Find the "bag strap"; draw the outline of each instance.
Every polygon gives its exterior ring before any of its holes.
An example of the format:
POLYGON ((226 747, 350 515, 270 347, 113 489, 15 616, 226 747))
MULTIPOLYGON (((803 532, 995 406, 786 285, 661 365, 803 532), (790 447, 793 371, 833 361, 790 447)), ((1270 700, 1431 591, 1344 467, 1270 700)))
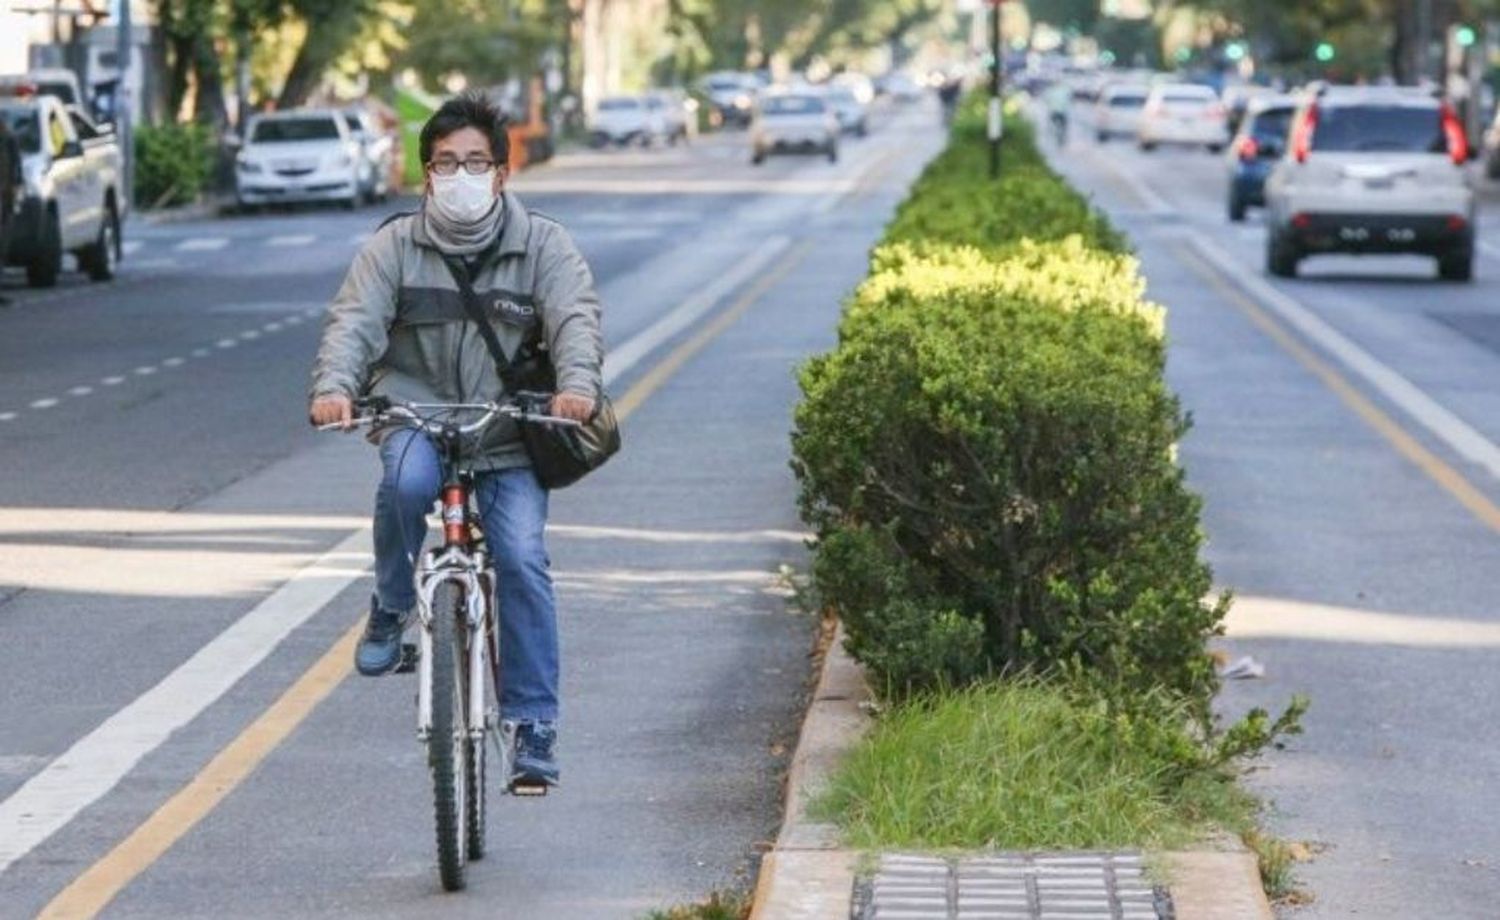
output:
POLYGON ((493 326, 487 317, 472 283, 467 266, 458 257, 443 255, 443 261, 458 286, 462 305, 467 315, 476 325, 480 335, 496 366, 497 373, 509 393, 517 393, 520 388, 515 378, 515 367, 505 356, 503 347, 493 326))

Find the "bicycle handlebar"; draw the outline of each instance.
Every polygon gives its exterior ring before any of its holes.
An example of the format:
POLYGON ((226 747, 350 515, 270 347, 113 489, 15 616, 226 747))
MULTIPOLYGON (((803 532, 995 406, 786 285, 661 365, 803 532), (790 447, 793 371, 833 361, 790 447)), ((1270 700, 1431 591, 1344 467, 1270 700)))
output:
POLYGON ((463 436, 480 432, 502 416, 527 424, 547 424, 565 427, 582 427, 576 420, 531 411, 523 403, 550 400, 549 394, 522 392, 514 399, 505 403, 410 403, 393 400, 387 397, 366 397, 354 401, 355 409, 363 413, 354 417, 349 425, 339 422, 317 426, 319 431, 345 430, 364 425, 393 424, 420 430, 436 435, 451 431, 463 436), (455 426, 451 422, 434 420, 433 416, 445 416, 458 411, 476 411, 485 413, 473 422, 455 426))

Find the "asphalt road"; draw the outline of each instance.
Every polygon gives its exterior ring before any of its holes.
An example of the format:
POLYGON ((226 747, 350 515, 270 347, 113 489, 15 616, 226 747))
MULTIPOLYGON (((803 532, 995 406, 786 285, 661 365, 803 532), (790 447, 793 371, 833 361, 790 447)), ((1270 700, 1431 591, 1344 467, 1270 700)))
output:
POLYGON ((411 679, 349 677, 346 644, 370 593, 366 525, 378 466, 359 439, 312 433, 304 423, 306 376, 320 313, 360 242, 388 210, 320 211, 131 226, 121 278, 103 287, 70 275, 54 292, 25 291, 14 271, 2 280, 12 305, 0 309, 0 795, 0 917, 31 917, 50 903, 113 917, 626 917, 744 883, 757 850, 779 824, 780 780, 805 696, 813 622, 790 607, 778 570, 804 559, 786 442, 798 362, 831 344, 840 300, 863 274, 867 249, 939 139, 936 111, 921 106, 883 114, 868 140, 847 142, 839 164, 787 157, 754 169, 740 134, 672 150, 578 153, 518 178, 522 199, 568 224, 594 268, 605 301, 613 393, 635 400, 621 457, 585 484, 554 496, 551 545, 559 588, 564 651, 563 788, 544 800, 493 802, 491 856, 472 868, 469 892, 445 897, 437 888, 424 754, 414 739, 411 679))
POLYGON ((1486 189, 1475 283, 1437 283, 1431 259, 1323 257, 1307 261, 1298 280, 1273 280, 1263 273, 1264 228, 1256 211, 1247 225, 1230 225, 1225 215, 1226 163, 1202 151, 1164 150, 1148 155, 1121 141, 1100 148, 1080 130, 1054 161, 1133 237, 1153 298, 1169 308, 1169 378, 1196 422, 1180 453, 1191 482, 1205 498, 1208 552, 1219 583, 1238 594, 1225 649, 1265 664, 1265 679, 1233 682, 1225 689, 1225 712, 1282 705, 1296 691, 1312 698, 1304 736, 1265 758, 1251 782, 1271 800, 1270 828, 1323 851, 1297 871, 1317 901, 1288 915, 1300 917, 1494 918, 1500 877, 1500 737, 1493 714, 1500 678, 1493 664, 1500 641, 1500 539, 1500 387, 1500 208, 1486 189))

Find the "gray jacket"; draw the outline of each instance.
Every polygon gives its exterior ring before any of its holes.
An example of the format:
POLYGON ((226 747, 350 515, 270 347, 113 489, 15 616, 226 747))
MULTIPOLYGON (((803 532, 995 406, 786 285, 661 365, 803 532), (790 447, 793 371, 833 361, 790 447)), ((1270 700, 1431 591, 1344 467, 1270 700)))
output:
MULTIPOLYGON (((505 391, 492 358, 465 311, 458 287, 417 214, 385 224, 361 249, 325 316, 322 340, 312 371, 310 395, 377 395, 417 402, 473 402, 504 398, 505 391)), ((559 390, 595 395, 601 391, 603 352, 599 303, 589 268, 566 231, 555 220, 528 211, 508 190, 504 195, 505 216, 497 248, 471 274, 472 283, 509 358, 514 356, 527 336, 537 336, 555 371, 559 390)), ((515 424, 503 418, 487 430, 475 464, 477 469, 502 469, 529 465, 515 424)))

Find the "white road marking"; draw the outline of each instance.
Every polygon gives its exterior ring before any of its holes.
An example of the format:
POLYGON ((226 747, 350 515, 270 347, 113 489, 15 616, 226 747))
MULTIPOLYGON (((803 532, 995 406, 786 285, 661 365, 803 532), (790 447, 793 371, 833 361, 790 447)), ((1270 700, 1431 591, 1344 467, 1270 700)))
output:
POLYGON ((349 582, 363 573, 370 557, 370 533, 363 528, 301 571, 154 686, 75 743, 0 804, 0 873, 72 820, 83 809, 110 791, 139 761, 216 700, 276 648, 287 635, 334 599, 349 582))
POLYGON ((261 327, 264 332, 271 333, 279 332, 283 327, 282 323, 273 321, 266 324, 261 327))
POLYGON ((235 339, 226 338, 220 340, 215 343, 217 348, 224 349, 230 349, 236 347, 238 343, 235 339))
POLYGON ((128 263, 128 267, 133 271, 144 270, 169 269, 178 267, 180 263, 176 259, 168 258, 133 260, 128 263))
POLYGON ((208 357, 211 353, 209 349, 205 348, 197 348, 192 350, 191 357, 200 359, 208 357))
POLYGON ((1394 370, 1351 341, 1305 307, 1238 263, 1220 248, 1198 235, 1186 240, 1199 254, 1268 309, 1335 358, 1463 458, 1485 469, 1500 480, 1500 447, 1394 370))
MULTIPOLYGON (((0 804, 0 873, 58 831, 90 805, 107 794, 144 758, 226 693, 297 628, 368 571, 371 559, 369 526, 363 527, 313 562, 156 684, 79 740, 0 804)), ((610 354, 603 373, 606 386, 733 291, 789 245, 786 237, 772 237, 696 297, 691 298, 610 354)), ((235 347, 234 339, 224 339, 218 347, 235 347)))
POLYGON ((0 422, 7 422, 15 420, 18 416, 18 412, 10 411, 0 412, 0 422))
POLYGON ((108 387, 117 386, 125 382, 126 378, 122 376, 109 376, 101 379, 100 383, 103 385, 108 387))
POLYGON ((121 243, 121 253, 126 256, 130 256, 139 251, 144 247, 144 242, 137 240, 129 240, 121 243))
POLYGON ((300 234, 296 235, 285 235, 268 238, 264 243, 268 247, 287 248, 305 246, 316 241, 317 237, 310 234, 300 234))
POLYGON ((1177 209, 1168 202, 1135 173, 1123 167, 1117 157, 1099 155, 1095 147, 1084 148, 1089 150, 1091 156, 1104 164, 1106 168, 1136 196, 1151 214, 1162 216, 1177 213, 1177 209))
POLYGON ((185 358, 174 356, 163 360, 162 362, 162 366, 169 368, 179 367, 185 363, 185 358))
POLYGON ((1500 259, 1500 247, 1487 241, 1482 240, 1477 243, 1480 251, 1491 258, 1500 259))
POLYGON ((134 373, 141 376, 149 376, 157 373, 157 367, 148 365, 135 368, 134 373))
POLYGON ((30 408, 34 410, 45 410, 57 406, 60 401, 56 398, 43 398, 30 403, 30 408))
POLYGON ((365 232, 363 233, 356 234, 350 238, 351 244, 357 246, 363 246, 367 241, 373 237, 373 233, 365 232))
POLYGON ((790 241, 786 236, 773 236, 762 242, 760 246, 711 283, 640 333, 608 354, 603 367, 606 384, 627 371, 648 354, 690 326, 736 289, 751 279, 788 248, 790 241))
POLYGON ((302 324, 303 317, 294 315, 282 321, 287 325, 293 326, 302 324))
POLYGON ((213 251, 225 248, 230 241, 225 238, 205 238, 185 240, 177 244, 174 250, 182 252, 213 251))
POLYGON ((240 338, 247 341, 252 341, 260 338, 261 334, 258 330, 247 330, 239 334, 240 338))
POLYGON ((93 393, 93 388, 88 386, 77 386, 69 389, 69 395, 76 397, 81 397, 89 395, 93 393))

